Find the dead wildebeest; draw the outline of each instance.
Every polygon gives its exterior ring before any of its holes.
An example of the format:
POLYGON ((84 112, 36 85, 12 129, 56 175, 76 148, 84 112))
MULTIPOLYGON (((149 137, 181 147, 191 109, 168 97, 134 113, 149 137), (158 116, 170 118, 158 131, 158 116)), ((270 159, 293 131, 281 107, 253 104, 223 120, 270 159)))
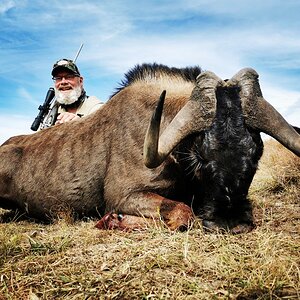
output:
POLYGON ((300 152, 300 136, 262 96, 259 85, 257 73, 251 69, 243 69, 231 79, 224 81, 211 72, 202 72, 198 67, 178 69, 155 64, 151 65, 145 64, 134 68, 127 74, 122 86, 109 100, 102 109, 84 119, 55 126, 30 135, 14 137, 3 144, 0 149, 0 207, 21 210, 36 218, 51 218, 62 209, 70 209, 80 216, 105 215, 97 224, 98 228, 130 229, 143 227, 148 218, 160 218, 172 229, 188 227, 195 215, 202 217, 205 228, 226 228, 233 232, 246 232, 253 228, 252 209, 247 194, 263 150, 260 132, 267 133, 299 156, 300 152), (163 90, 167 91, 165 101, 163 92, 157 105, 157 100, 163 90), (151 125, 147 131, 149 121, 156 106, 151 125), (160 117, 164 100, 164 113, 160 117), (160 126, 162 133, 159 139, 160 126))

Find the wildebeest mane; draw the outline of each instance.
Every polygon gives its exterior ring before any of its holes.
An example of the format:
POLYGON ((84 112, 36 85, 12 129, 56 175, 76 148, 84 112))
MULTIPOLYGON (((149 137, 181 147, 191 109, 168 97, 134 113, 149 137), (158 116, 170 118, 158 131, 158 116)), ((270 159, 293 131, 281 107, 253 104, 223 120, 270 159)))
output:
POLYGON ((155 78, 163 74, 168 75, 166 76, 181 78, 185 81, 190 82, 195 82, 197 77, 202 71, 199 66, 185 67, 183 68, 169 67, 165 65, 156 63, 145 63, 141 65, 137 64, 124 75, 125 78, 120 82, 119 86, 110 98, 115 95, 123 89, 136 81, 140 81, 151 78, 155 78))

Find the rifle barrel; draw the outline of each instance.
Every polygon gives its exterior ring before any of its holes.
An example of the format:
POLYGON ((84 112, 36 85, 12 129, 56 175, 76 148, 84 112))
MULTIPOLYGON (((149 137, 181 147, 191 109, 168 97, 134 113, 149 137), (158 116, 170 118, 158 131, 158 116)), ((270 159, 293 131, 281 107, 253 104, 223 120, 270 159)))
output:
POLYGON ((77 52, 75 57, 73 61, 75 62, 73 63, 75 63, 80 53, 83 46, 83 42, 80 46, 78 51, 77 52))

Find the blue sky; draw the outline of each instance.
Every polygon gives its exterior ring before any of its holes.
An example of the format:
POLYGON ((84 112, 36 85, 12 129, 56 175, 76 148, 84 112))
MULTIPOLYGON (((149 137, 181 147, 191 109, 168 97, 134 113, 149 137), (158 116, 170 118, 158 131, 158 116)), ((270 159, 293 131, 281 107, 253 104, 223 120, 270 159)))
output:
POLYGON ((0 143, 14 135, 32 132, 29 127, 38 112, 38 107, 43 101, 49 87, 53 85, 50 74, 53 63, 60 58, 74 58, 80 44, 85 44, 77 61, 79 68, 85 79, 85 89, 89 95, 96 95, 105 102, 123 78, 123 74, 138 63, 155 62, 177 67, 199 65, 202 69, 212 71, 222 78, 230 78, 243 67, 253 67, 260 75, 261 88, 266 99, 292 124, 300 126, 300 1, 292 0, 250 0, 229 0, 225 1, 203 0, 138 0, 92 0, 52 1, 36 0, 0 0, 0 143))

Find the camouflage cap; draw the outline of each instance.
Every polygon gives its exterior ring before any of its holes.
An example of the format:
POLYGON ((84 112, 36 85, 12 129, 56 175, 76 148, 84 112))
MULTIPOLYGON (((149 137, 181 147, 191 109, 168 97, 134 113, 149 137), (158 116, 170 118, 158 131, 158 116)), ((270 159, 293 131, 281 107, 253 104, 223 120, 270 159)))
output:
POLYGON ((75 63, 71 60, 67 59, 61 59, 57 61, 53 66, 52 72, 52 76, 56 76, 54 75, 59 71, 64 71, 62 70, 68 71, 80 76, 80 73, 78 68, 75 63))

